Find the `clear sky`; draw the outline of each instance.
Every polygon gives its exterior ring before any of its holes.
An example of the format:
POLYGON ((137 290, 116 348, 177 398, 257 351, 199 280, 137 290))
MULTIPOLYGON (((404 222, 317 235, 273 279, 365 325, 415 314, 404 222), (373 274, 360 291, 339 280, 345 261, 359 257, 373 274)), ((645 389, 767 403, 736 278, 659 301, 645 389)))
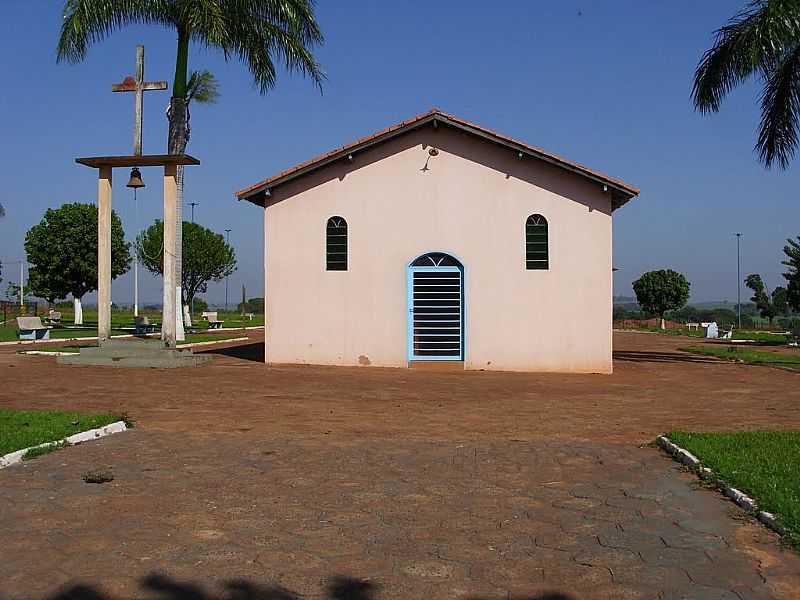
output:
MULTIPOLYGON (((187 172, 186 201, 197 201, 196 221, 219 232, 231 227, 240 268, 231 278, 231 290, 245 283, 250 297, 263 295, 261 209, 234 199, 234 191, 292 165, 435 106, 482 125, 552 151, 639 186, 643 194, 614 215, 615 294, 632 295, 630 283, 646 270, 670 267, 686 274, 692 285, 692 301, 736 299, 735 231, 742 231, 742 274, 760 272, 770 288, 780 283, 783 240, 800 234, 800 178, 795 164, 786 172, 764 170, 752 154, 758 117, 756 84, 735 91, 718 115, 703 117, 692 110, 689 96, 694 68, 718 28, 745 2, 728 0, 656 2, 597 0, 546 2, 524 0, 488 3, 469 0, 319 1, 318 17, 327 41, 317 54, 329 77, 321 95, 309 81, 282 73, 276 89, 264 97, 255 92, 246 69, 236 62, 226 63, 219 52, 193 48, 189 67, 212 69, 221 83, 222 96, 217 106, 193 108, 190 152, 204 163, 187 172)), ((175 35, 154 26, 126 29, 91 49, 84 64, 55 64, 55 47, 61 19, 62 0, 3 0, 0 22, 0 199, 8 213, 0 223, 0 259, 8 261, 20 258, 25 233, 48 208, 72 201, 95 202, 96 173, 73 163, 76 156, 129 153, 131 146, 132 94, 112 94, 109 87, 134 71, 135 44, 146 44, 146 78, 173 80, 175 35)), ((166 92, 149 92, 145 98, 144 150, 150 154, 166 151, 166 92)), ((161 215, 160 173, 150 168, 142 173, 148 186, 139 195, 141 225, 161 215)), ((118 171, 113 203, 132 238, 136 222, 130 190, 124 187, 127 174, 118 171)), ((126 275, 113 283, 114 301, 131 303, 132 277, 126 275)), ((142 277, 142 300, 160 301, 160 281, 146 274, 142 277)), ((206 295, 212 302, 224 299, 224 285, 214 284, 206 295)), ((6 281, 14 268, 5 268, 6 281)))

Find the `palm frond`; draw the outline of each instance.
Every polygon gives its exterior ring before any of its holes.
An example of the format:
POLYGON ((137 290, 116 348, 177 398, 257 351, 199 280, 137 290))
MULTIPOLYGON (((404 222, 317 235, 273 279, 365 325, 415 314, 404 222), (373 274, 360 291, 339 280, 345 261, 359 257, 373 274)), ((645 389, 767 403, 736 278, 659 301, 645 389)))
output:
MULTIPOLYGON (((288 72, 298 72, 312 79, 319 88, 326 77, 311 51, 324 40, 314 12, 315 0, 65 0, 64 18, 57 50, 57 61, 77 62, 83 60, 90 46, 101 41, 116 31, 131 24, 158 24, 178 31, 179 38, 222 51, 226 59, 234 57, 247 66, 259 91, 264 94, 276 84, 278 61, 288 72)), ((178 88, 179 72, 184 73, 185 60, 178 64, 174 93, 183 93, 178 88)))
POLYGON ((798 140, 798 126, 800 119, 800 44, 786 54, 772 66, 766 78, 766 84, 761 95, 761 119, 756 147, 760 160, 769 168, 777 162, 783 170, 788 166, 796 151, 798 140))
POLYGON ((733 89, 755 73, 768 71, 787 46, 797 40, 800 33, 800 11, 795 0, 755 0, 745 9, 733 17, 728 24, 717 31, 714 44, 703 56, 695 72, 692 95, 695 108, 702 113, 717 112, 725 96, 733 89))
POLYGON ((176 26, 175 13, 176 3, 166 0, 115 0, 111 1, 83 0, 66 0, 63 11, 63 21, 57 48, 57 61, 76 63, 84 59, 90 46, 103 40, 116 31, 133 24, 154 24, 170 27, 176 26))
POLYGON ((217 101, 220 95, 218 82, 213 74, 206 69, 201 71, 193 71, 189 79, 187 86, 187 102, 195 101, 199 103, 213 104, 217 101))
POLYGON ((197 30, 192 32, 193 38, 205 45, 217 46, 224 52, 226 59, 234 56, 247 66, 260 93, 265 93, 274 87, 277 77, 276 59, 288 72, 298 72, 312 79, 320 89, 325 78, 324 72, 312 53, 313 46, 323 43, 323 37, 315 17, 313 0, 222 0, 221 5, 224 9, 227 28, 224 42, 220 44, 214 43, 211 37, 205 35, 205 31, 197 30))

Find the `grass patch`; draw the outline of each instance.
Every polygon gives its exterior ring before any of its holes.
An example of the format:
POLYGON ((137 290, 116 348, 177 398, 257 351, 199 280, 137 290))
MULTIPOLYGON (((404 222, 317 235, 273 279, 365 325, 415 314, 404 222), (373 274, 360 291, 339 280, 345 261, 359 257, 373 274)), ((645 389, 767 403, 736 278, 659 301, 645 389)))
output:
POLYGON ((120 420, 120 416, 108 414, 90 415, 73 412, 49 411, 18 411, 6 409, 0 409, 0 455, 47 442, 59 441, 73 434, 107 425, 120 420))
POLYGON ((66 446, 66 443, 62 442, 58 442, 56 443, 34 447, 27 451, 22 458, 23 461, 31 460, 40 456, 48 454, 66 446))
POLYGON ((766 331, 742 330, 738 330, 734 329, 733 335, 733 339, 742 340, 751 340, 759 343, 763 345, 786 345, 788 341, 786 335, 782 333, 773 333, 766 331))
POLYGON ((666 435, 671 441, 694 454, 701 462, 729 485, 744 492, 753 498, 761 509, 775 514, 786 530, 788 539, 795 547, 800 548, 800 432, 761 432, 705 433, 672 432, 666 435))
POLYGON ((760 351, 750 348, 738 346, 718 345, 709 345, 701 347, 689 347, 679 348, 679 350, 692 353, 715 357, 731 361, 742 362, 749 364, 762 364, 800 369, 800 354, 794 354, 779 352, 760 351))

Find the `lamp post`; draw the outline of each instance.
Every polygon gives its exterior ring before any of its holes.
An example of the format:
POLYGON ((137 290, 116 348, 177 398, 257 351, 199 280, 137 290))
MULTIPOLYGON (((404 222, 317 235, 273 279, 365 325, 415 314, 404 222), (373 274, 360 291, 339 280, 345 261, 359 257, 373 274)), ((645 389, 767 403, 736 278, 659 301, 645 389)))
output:
POLYGON ((199 205, 199 203, 194 201, 189 203, 190 207, 191 205, 191 222, 194 223, 194 210, 195 206, 199 205))
MULTIPOLYGON (((225 282, 225 309, 227 313, 228 307, 228 280, 230 276, 226 275, 225 282)), ((225 229, 226 237, 226 244, 229 245, 229 236, 232 229, 225 229)))
POLYGON ((740 239, 742 234, 738 232, 734 234, 737 240, 737 323, 738 323, 737 327, 741 330, 741 287, 740 264, 740 239))

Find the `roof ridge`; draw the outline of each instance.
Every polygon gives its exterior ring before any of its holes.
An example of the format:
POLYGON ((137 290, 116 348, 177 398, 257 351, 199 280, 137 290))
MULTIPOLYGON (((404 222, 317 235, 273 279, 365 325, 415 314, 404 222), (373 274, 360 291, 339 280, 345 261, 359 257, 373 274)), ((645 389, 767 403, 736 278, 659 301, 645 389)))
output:
POLYGON ((621 180, 592 169, 582 164, 564 158, 556 154, 481 126, 444 111, 436 106, 427 111, 341 146, 284 170, 272 176, 236 192, 237 199, 247 199, 262 192, 269 187, 277 185, 323 166, 353 151, 366 144, 378 143, 391 134, 416 127, 431 117, 439 116, 444 121, 478 135, 491 138, 496 142, 523 150, 538 158, 611 186, 626 198, 617 207, 639 194, 640 190, 621 180))

